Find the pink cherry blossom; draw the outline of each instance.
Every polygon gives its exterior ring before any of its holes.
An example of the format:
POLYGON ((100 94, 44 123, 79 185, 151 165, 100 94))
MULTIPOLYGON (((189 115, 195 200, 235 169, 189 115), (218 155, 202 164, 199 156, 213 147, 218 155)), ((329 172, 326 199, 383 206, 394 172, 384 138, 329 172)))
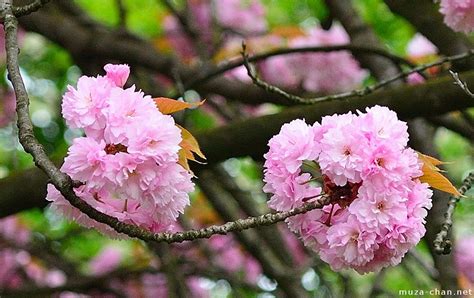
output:
POLYGON ((84 137, 73 139, 73 144, 68 150, 68 154, 63 163, 61 170, 68 173, 72 178, 78 181, 89 181, 91 184, 95 184, 97 180, 102 180, 107 166, 106 161, 105 142, 101 141, 99 144, 95 139, 84 137))
POLYGON ((440 5, 440 11, 444 16, 444 22, 455 31, 460 32, 469 33, 474 30, 474 0, 441 0, 440 5))
MULTIPOLYGON (((188 1, 188 6, 191 17, 191 23, 202 41, 204 41, 205 50, 212 50, 212 45, 215 43, 213 34, 215 30, 215 23, 226 32, 223 35, 224 41, 231 40, 238 35, 240 44, 242 35, 261 33, 265 32, 267 28, 265 16, 266 15, 265 8, 259 0, 243 1, 245 0, 224 0, 220 1, 200 0, 188 1)), ((166 37, 172 46, 173 52, 188 61, 193 59, 198 54, 193 48, 193 42, 190 37, 182 27, 178 20, 173 15, 167 15, 163 20, 163 26, 166 37)))
POLYGON ((342 259, 345 263, 357 266, 364 264, 374 258, 374 251, 378 248, 378 244, 376 242, 376 233, 366 230, 362 224, 351 215, 346 222, 333 225, 327 230, 328 247, 336 253, 338 257, 342 259))
POLYGON ((175 162, 177 159, 177 153, 180 149, 179 144, 182 140, 181 135, 181 130, 176 126, 173 118, 169 115, 155 114, 154 117, 147 120, 146 125, 140 122, 135 122, 133 126, 130 127, 130 140, 127 142, 128 144, 127 152, 131 154, 135 154, 144 158, 152 158, 157 163, 161 165, 170 162, 175 162))
POLYGON ((104 131, 104 137, 108 143, 114 144, 123 143, 123 145, 128 146, 129 135, 132 133, 135 128, 133 126, 144 121, 152 118, 156 115, 161 116, 150 96, 144 96, 143 92, 136 91, 134 87, 126 89, 116 88, 112 89, 108 98, 109 105, 108 108, 103 111, 105 118, 107 124, 104 131))
POLYGON ((129 69, 128 65, 123 64, 121 65, 108 64, 104 66, 104 70, 106 71, 106 78, 107 78, 113 82, 117 87, 123 87, 125 84, 127 80, 130 73, 130 69, 129 69))
POLYGON ((101 130, 105 127, 105 119, 103 112, 108 105, 108 98, 113 87, 110 80, 103 77, 94 78, 84 76, 79 79, 76 90, 73 86, 68 86, 68 90, 63 97, 62 108, 62 112, 68 126, 72 128, 82 128, 86 133, 91 134, 101 130))
POLYGON ((408 142, 407 122, 400 121, 397 117, 396 113, 390 110, 386 107, 376 105, 376 106, 366 109, 366 114, 359 112, 360 116, 358 118, 357 124, 366 135, 370 142, 390 141, 398 148, 402 148, 406 146, 408 142))
POLYGON ((318 159, 321 168, 321 172, 329 177, 337 185, 342 186, 348 182, 361 182, 360 174, 362 170, 364 155, 364 150, 367 146, 367 141, 359 131, 355 130, 350 126, 342 126, 335 128, 329 129, 324 135, 320 142, 321 146, 321 152, 318 159))
POLYGON ((275 136, 269 141, 270 151, 265 156, 266 160, 265 165, 266 168, 264 181, 266 182, 264 190, 273 194, 269 204, 274 208, 287 210, 302 204, 303 200, 319 195, 321 188, 312 186, 309 182, 310 175, 306 173, 301 173, 300 168, 305 160, 312 160, 316 158, 319 152, 319 148, 315 144, 314 140, 316 136, 314 129, 306 124, 304 120, 295 120, 287 124, 283 125, 279 134, 275 136))
POLYGON ((1 237, 18 244, 25 245, 29 241, 31 236, 31 232, 18 216, 10 216, 0 220, 0 233, 1 237))
POLYGON ((418 73, 413 73, 409 75, 408 74, 407 80, 408 84, 413 85, 421 84, 425 82, 425 80, 423 76, 418 73))
POLYGON ((358 221, 364 224, 371 229, 379 229, 393 223, 402 222, 407 219, 407 209, 404 203, 405 200, 400 193, 379 192, 373 189, 370 183, 364 183, 360 188, 358 194, 358 198, 352 202, 352 203, 349 207, 349 212, 355 215, 358 221))
POLYGON ((16 260, 16 252, 11 249, 2 249, 0 252, 0 264, 3 264, 0 267, 0 287, 13 289, 21 286, 23 282, 23 279, 20 273, 21 266, 16 260))

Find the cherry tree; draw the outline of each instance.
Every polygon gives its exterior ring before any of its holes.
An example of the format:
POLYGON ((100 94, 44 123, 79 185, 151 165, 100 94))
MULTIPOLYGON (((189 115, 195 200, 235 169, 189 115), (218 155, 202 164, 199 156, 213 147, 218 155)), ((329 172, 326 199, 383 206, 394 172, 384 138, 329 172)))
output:
POLYGON ((0 6, 2 25, 2 59, 5 75, 1 85, 0 124, 2 155, 0 162, 0 296, 42 295, 64 297, 175 297, 248 296, 307 297, 416 295, 414 291, 441 296, 472 295, 472 238, 469 193, 474 177, 472 156, 474 87, 472 33, 474 29, 474 1, 389 0, 365 1, 331 0, 309 2, 249 0, 130 1, 2 0, 0 6))

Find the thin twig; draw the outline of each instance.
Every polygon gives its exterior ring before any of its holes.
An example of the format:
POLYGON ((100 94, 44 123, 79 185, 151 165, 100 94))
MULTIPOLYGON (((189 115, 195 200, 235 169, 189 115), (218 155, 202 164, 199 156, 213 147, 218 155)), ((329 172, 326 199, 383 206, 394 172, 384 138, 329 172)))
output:
POLYGON ((466 82, 462 81, 459 77, 459 75, 457 72, 450 70, 449 71, 455 82, 454 83, 454 84, 459 86, 464 92, 472 98, 474 98, 474 93, 471 92, 468 87, 466 82))
POLYGON ((29 4, 19 7, 13 7, 13 14, 17 17, 19 17, 24 16, 36 11, 50 1, 51 0, 35 0, 35 1, 29 4))
POLYGON ((154 233, 131 224, 126 224, 113 217, 103 213, 95 209, 76 195, 73 188, 73 181, 69 176, 61 172, 48 157, 44 149, 34 135, 32 122, 29 116, 29 98, 19 69, 18 56, 19 49, 17 42, 17 21, 12 12, 11 3, 7 0, 6 8, 2 11, 5 17, 7 64, 9 77, 13 85, 17 101, 17 112, 18 118, 17 123, 19 130, 19 139, 26 152, 30 153, 33 157, 35 164, 47 174, 53 184, 71 205, 75 207, 92 219, 109 226, 119 233, 125 234, 133 238, 138 238, 146 241, 165 242, 171 243, 187 241, 202 238, 208 238, 216 234, 227 234, 228 232, 239 231, 282 221, 291 216, 307 212, 325 205, 327 200, 323 199, 321 201, 313 202, 286 212, 270 213, 255 217, 250 217, 246 219, 241 219, 218 226, 212 226, 202 229, 176 233, 154 233))
MULTIPOLYGON (((460 199, 460 196, 450 196, 448 203, 448 207, 444 215, 445 217, 444 223, 442 224, 440 232, 436 236, 434 242, 434 249, 436 253, 441 254, 450 254, 452 247, 452 243, 448 238, 450 230, 453 224, 453 220, 452 217, 457 203, 460 199)), ((474 182, 474 172, 471 172, 464 180, 461 187, 458 190, 462 195, 469 190, 474 182)))
MULTIPOLYGON (((343 44, 345 45, 323 46, 300 47, 294 48, 284 48, 273 50, 248 57, 248 62, 257 62, 271 57, 291 54, 300 53, 305 53, 312 52, 310 53, 326 52, 349 51, 353 53, 364 53, 376 55, 386 58, 400 65, 405 65, 413 68, 415 65, 411 62, 403 58, 381 49, 371 47, 352 45, 354 44, 343 44)), ((235 61, 231 61, 221 65, 201 75, 185 84, 187 89, 191 88, 196 85, 202 83, 233 69, 238 67, 244 65, 245 61, 243 58, 235 61)))
POLYGON ((254 84, 268 92, 276 94, 281 96, 292 102, 299 104, 314 104, 319 102, 337 100, 341 100, 356 97, 362 97, 405 77, 413 73, 419 73, 429 68, 447 63, 466 59, 474 55, 474 50, 473 50, 457 55, 445 57, 441 59, 431 63, 418 66, 409 70, 403 71, 392 77, 381 81, 373 85, 362 88, 336 94, 312 98, 304 98, 287 92, 260 79, 254 68, 250 63, 245 43, 242 43, 242 55, 247 72, 254 84))

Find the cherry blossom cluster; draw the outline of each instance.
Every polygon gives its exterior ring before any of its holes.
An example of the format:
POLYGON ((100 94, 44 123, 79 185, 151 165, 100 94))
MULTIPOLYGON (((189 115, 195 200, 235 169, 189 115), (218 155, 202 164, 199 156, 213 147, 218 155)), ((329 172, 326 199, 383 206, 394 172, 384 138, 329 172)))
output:
POLYGON ((460 32, 469 33, 474 31, 474 0, 441 0, 440 5, 440 11, 444 16, 444 22, 451 28, 455 31, 460 32))
MULTIPOLYGON (((191 174, 178 164, 178 151, 180 150, 181 132, 170 115, 161 114, 151 97, 133 87, 123 88, 129 74, 129 67, 125 65, 115 65, 107 64, 105 68, 106 76, 90 77, 84 76, 79 79, 76 88, 68 85, 68 90, 63 97, 62 112, 68 126, 72 128, 83 129, 85 136, 74 139, 61 170, 83 185, 74 189, 77 195, 98 210, 124 222, 134 224, 154 232, 172 229, 177 217, 189 203, 188 193, 193 190, 194 185, 191 181, 191 174)), ((66 217, 74 220, 87 227, 93 227, 104 233, 114 236, 120 236, 107 225, 96 222, 69 204, 52 185, 48 185, 47 199, 52 202, 51 207, 66 217)))
POLYGON ((422 176, 422 165, 416 152, 407 146, 408 136, 406 123, 397 119, 396 113, 385 107, 375 106, 367 109, 366 113, 335 115, 323 117, 322 122, 309 125, 303 120, 295 120, 282 126, 280 133, 269 141, 269 151, 265 156, 265 182, 264 191, 273 194, 268 204, 272 208, 283 212, 302 205, 306 202, 317 200, 324 195, 330 202, 324 207, 304 214, 289 218, 287 222, 291 230, 298 233, 306 245, 318 252, 321 258, 337 271, 347 268, 352 268, 361 273, 379 270, 384 267, 398 264, 406 252, 420 241, 425 232, 424 226, 427 209, 431 208, 431 200, 432 192, 426 183, 422 183, 416 178, 422 176))

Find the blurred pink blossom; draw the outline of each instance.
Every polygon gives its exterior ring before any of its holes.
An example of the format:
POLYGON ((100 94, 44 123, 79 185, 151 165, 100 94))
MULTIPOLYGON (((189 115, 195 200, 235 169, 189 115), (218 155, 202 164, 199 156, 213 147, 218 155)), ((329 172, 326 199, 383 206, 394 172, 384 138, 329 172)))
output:
MULTIPOLYGON (((291 89, 300 88, 307 91, 319 93, 326 93, 346 91, 358 87, 366 76, 367 72, 361 69, 358 63, 348 51, 338 51, 337 52, 321 53, 311 53, 295 54, 273 57, 259 64, 262 77, 270 83, 291 89)), ((340 25, 334 25, 327 31, 319 27, 314 27, 308 30, 305 36, 293 38, 288 43, 289 47, 310 47, 337 45, 348 43, 350 42, 348 35, 340 25)))
POLYGON ((433 44, 425 37, 419 33, 416 33, 413 38, 409 41, 407 48, 407 52, 409 56, 414 58, 437 54, 438 50, 436 46, 433 44))
POLYGON ((474 0, 441 0, 440 5, 440 11, 444 16, 444 22, 455 31, 460 32, 469 33, 474 30, 474 0))
POLYGON ((455 258, 455 262, 458 272, 465 276, 470 282, 470 283, 474 284, 474 269, 473 271, 474 265, 474 236, 469 236, 463 237, 458 240, 455 246, 454 256, 455 258))
POLYGON ((247 282, 254 284, 258 282, 258 277, 262 274, 262 270, 258 262, 251 256, 244 252, 231 235, 216 235, 209 239, 209 245, 215 253, 215 258, 218 265, 229 272, 242 272, 247 282))
POLYGON ((4 127, 10 123, 15 119, 15 115, 16 101, 15 94, 11 91, 3 88, 0 92, 0 127, 4 127))
POLYGON ((89 269, 91 274, 98 276, 104 275, 113 271, 119 267, 121 262, 123 258, 122 251, 118 248, 110 245, 103 248, 89 263, 89 269))

